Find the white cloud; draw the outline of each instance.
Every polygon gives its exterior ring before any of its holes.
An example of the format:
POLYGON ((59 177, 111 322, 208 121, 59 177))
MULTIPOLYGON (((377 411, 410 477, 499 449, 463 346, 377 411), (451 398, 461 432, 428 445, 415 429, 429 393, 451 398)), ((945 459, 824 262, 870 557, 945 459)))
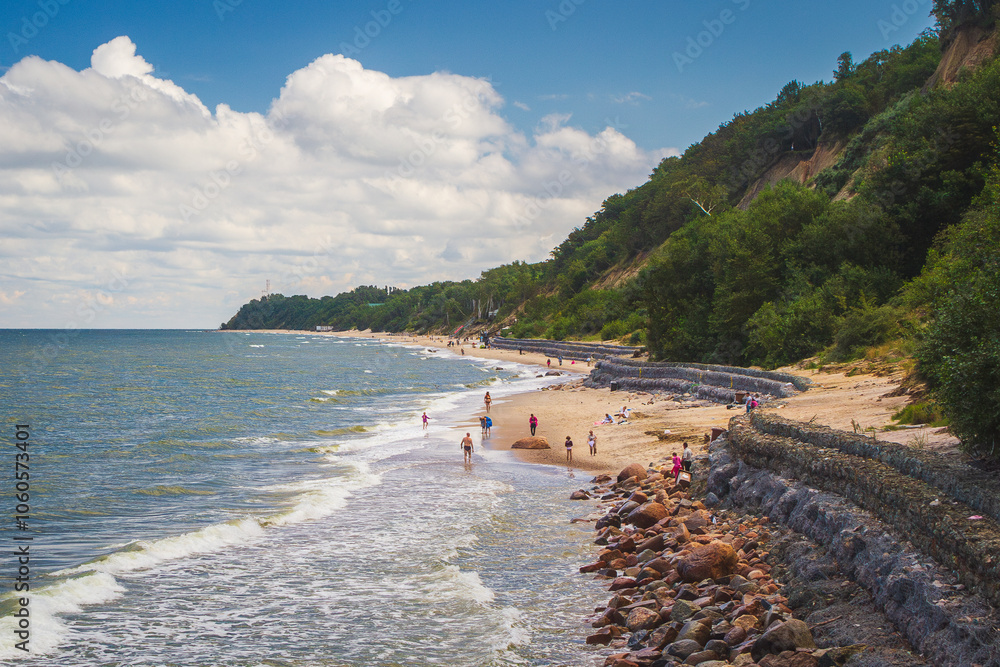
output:
POLYGON ((1 326, 216 326, 271 280, 273 291, 321 296, 368 283, 406 285, 477 276, 481 270, 515 260, 538 261, 611 194, 640 184, 667 151, 645 152, 613 127, 592 135, 569 125, 569 115, 549 115, 529 137, 499 115, 504 102, 489 80, 444 73, 394 78, 339 55, 326 55, 290 75, 267 114, 237 112, 222 104, 213 112, 177 84, 159 78, 126 36, 95 48, 90 68, 81 72, 31 56, 17 63, 0 78, 0 259, 6 260, 0 306, 1 326))
POLYGON ((633 91, 623 95, 612 95, 611 98, 612 102, 619 104, 623 104, 638 105, 640 101, 651 101, 652 98, 642 93, 633 91))

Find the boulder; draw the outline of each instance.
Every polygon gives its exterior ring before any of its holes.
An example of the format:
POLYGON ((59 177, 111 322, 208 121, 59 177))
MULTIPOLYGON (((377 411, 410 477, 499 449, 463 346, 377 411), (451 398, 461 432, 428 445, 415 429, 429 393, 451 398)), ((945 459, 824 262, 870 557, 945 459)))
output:
POLYGON ((643 504, 629 513, 626 519, 627 522, 632 524, 639 528, 649 528, 668 515, 667 508, 658 502, 652 501, 643 504))
POLYGON ((684 660, 689 656, 694 653, 702 650, 701 644, 693 640, 678 640, 667 645, 664 652, 669 655, 684 660))
POLYGON ((759 663, 764 656, 771 654, 778 654, 788 651, 795 651, 800 648, 806 648, 813 649, 817 648, 812 636, 811 632, 805 622, 797 619, 793 619, 782 623, 777 623, 766 630, 753 644, 751 654, 755 661, 759 663))
POLYGON ((679 631, 678 636, 676 641, 685 640, 687 639, 696 641, 703 648, 707 642, 711 631, 710 625, 700 620, 688 620, 679 631))
POLYGON ((550 445, 545 437, 537 436, 530 436, 528 437, 522 438, 514 442, 511 447, 513 449, 550 449, 550 445))
POLYGON ((590 499, 590 495, 584 490, 577 490, 571 494, 570 499, 573 500, 586 500, 590 499))
POLYGON ((715 579, 732 575, 738 565, 738 557, 734 549, 730 545, 720 541, 714 541, 708 544, 697 547, 686 557, 680 560, 677 566, 677 571, 683 580, 689 582, 697 582, 707 579, 715 579))
POLYGON ((646 468, 640 464, 634 463, 629 465, 618 474, 617 479, 619 483, 636 476, 640 481, 646 479, 647 473, 646 468))
POLYGON ((688 601, 682 600, 676 600, 673 605, 669 620, 680 622, 685 622, 695 614, 699 612, 701 608, 688 601))
POLYGON ((809 653, 805 652, 785 651, 777 655, 768 655, 762 658, 758 663, 759 667, 818 667, 819 663, 818 659, 809 653))
POLYGON ((656 611, 642 607, 638 607, 631 610, 626 620, 625 626, 632 632, 637 632, 641 630, 648 630, 657 627, 660 623, 660 616, 656 611))

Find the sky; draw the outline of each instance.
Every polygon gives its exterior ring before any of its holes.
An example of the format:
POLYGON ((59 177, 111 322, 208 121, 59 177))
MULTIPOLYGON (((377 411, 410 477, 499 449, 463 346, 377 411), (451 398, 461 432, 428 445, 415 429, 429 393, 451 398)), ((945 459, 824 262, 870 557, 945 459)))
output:
POLYGON ((171 0, 3 0, 0 23, 0 328, 215 328, 270 285, 271 293, 329 296, 365 284, 409 287, 441 280, 476 279, 483 270, 515 261, 540 262, 610 196, 640 186, 663 157, 679 154, 734 115, 770 102, 786 82, 830 80, 839 54, 850 50, 856 62, 881 49, 907 44, 932 24, 929 0, 846 0, 818 3, 752 0, 687 1, 511 0, 503 3, 403 0, 171 0))

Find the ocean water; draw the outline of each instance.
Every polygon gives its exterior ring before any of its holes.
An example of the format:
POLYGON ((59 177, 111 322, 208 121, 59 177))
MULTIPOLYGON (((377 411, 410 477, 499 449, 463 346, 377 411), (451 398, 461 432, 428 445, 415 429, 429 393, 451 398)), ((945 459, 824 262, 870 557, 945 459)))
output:
POLYGON ((3 423, 0 487, 0 575, 0 664, 90 666, 590 665, 603 662, 601 651, 585 646, 585 615, 606 598, 606 590, 577 569, 593 557, 592 524, 570 524, 593 508, 567 498, 590 479, 585 473, 518 463, 508 453, 477 447, 472 465, 464 465, 456 427, 478 413, 486 389, 497 399, 557 380, 536 377, 536 369, 398 344, 317 335, 183 331, 5 331, 0 331, 0 417, 3 423), (18 527, 15 477, 17 424, 29 424, 30 509, 18 527), (14 589, 19 569, 16 550, 27 543, 30 550, 30 599, 23 608, 14 589), (28 609, 29 652, 17 649, 18 611, 28 609), (425 432, 418 417, 425 409, 432 420, 425 432))

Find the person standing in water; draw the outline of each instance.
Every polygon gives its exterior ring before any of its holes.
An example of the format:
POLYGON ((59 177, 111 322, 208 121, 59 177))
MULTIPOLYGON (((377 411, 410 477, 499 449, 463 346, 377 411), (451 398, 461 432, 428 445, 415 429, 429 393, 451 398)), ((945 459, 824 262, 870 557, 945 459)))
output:
POLYGON ((466 435, 461 442, 461 446, 464 451, 464 459, 465 463, 471 463, 471 457, 473 450, 473 442, 471 438, 471 434, 467 432, 466 435))
POLYGON ((428 427, 429 418, 425 411, 423 413, 422 418, 423 430, 426 430, 428 427))

